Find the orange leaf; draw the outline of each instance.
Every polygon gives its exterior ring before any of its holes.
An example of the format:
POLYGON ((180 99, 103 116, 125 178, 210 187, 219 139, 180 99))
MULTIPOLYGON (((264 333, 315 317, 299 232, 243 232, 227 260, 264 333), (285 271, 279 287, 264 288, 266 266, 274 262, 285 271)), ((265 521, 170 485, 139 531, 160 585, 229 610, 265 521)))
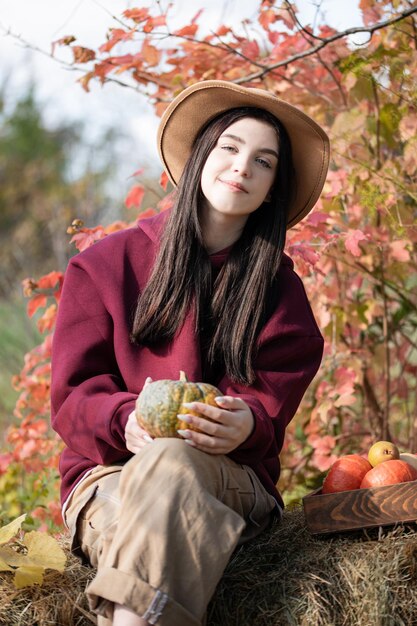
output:
POLYGON ((55 287, 57 283, 62 283, 63 277, 63 272, 53 271, 39 279, 37 286, 40 289, 46 289, 55 287))
POLYGON ((42 316, 37 322, 38 328, 41 333, 52 330, 54 326, 57 312, 57 308, 56 304, 51 304, 46 310, 42 316))
POLYGON ((261 13, 259 17, 259 22, 261 25, 265 30, 269 30, 270 25, 276 21, 278 19, 276 14, 274 10, 270 9, 267 10, 262 12, 261 13))
POLYGON ((128 19, 132 19, 135 23, 139 23, 143 21, 149 17, 149 9, 147 8, 136 8, 132 9, 128 9, 123 12, 123 16, 128 19))
POLYGON ((95 59, 95 52, 91 49, 80 46, 75 46, 71 48, 73 53, 74 61, 76 63, 85 63, 95 59))
POLYGON ((41 307, 42 307, 46 306, 47 302, 47 296, 45 295, 39 294, 35 296, 29 301, 29 302, 27 306, 27 313, 29 317, 32 317, 37 310, 41 307))
POLYGON ((146 33, 150 33, 155 27, 160 26, 166 25, 166 18, 163 14, 162 16, 152 17, 149 18, 146 22, 143 28, 144 32, 146 33))
POLYGON ((93 72, 88 72, 78 80, 84 90, 84 91, 89 92, 89 83, 91 79, 92 79, 94 75, 93 72))
POLYGON ((159 62, 161 53, 157 49, 156 47, 150 44, 148 39, 145 39, 143 43, 142 50, 142 56, 146 63, 150 66, 156 66, 159 62))
POLYGON ((55 49, 56 45, 67 46, 77 40, 74 36, 65 36, 51 43, 51 56, 55 55, 54 54, 55 49))
POLYGON ((91 229, 83 229, 83 231, 76 234, 71 238, 70 243, 75 243, 76 248, 81 252, 83 251, 92 245, 97 241, 107 236, 102 227, 93 230, 91 229))
POLYGON ((182 36, 189 36, 193 37, 196 33, 198 29, 198 25, 196 24, 190 24, 174 32, 174 35, 181 37, 182 36))
POLYGON ((166 191, 169 180, 167 175, 165 171, 164 170, 161 174, 160 178, 159 183, 163 190, 166 191))
POLYGON ((115 28, 110 30, 111 34, 109 40, 99 48, 99 52, 109 52, 115 45, 121 41, 125 41, 133 38, 133 31, 126 31, 122 29, 117 29, 115 28))
POLYGON ((231 29, 229 27, 222 25, 217 29, 216 34, 218 36, 224 36, 230 32, 231 32, 231 29))
POLYGON ((144 196, 145 190, 143 186, 139 185, 135 185, 130 191, 125 200, 125 205, 127 208, 136 207, 140 207, 144 196))

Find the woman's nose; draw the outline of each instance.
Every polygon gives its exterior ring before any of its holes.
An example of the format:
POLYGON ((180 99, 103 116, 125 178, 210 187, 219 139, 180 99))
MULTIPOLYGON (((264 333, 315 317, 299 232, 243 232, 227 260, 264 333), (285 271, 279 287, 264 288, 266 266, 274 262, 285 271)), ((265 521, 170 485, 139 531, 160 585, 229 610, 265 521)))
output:
POLYGON ((233 164, 233 170, 237 173, 244 177, 246 177, 250 176, 251 170, 249 160, 243 156, 238 156, 235 160, 233 164))

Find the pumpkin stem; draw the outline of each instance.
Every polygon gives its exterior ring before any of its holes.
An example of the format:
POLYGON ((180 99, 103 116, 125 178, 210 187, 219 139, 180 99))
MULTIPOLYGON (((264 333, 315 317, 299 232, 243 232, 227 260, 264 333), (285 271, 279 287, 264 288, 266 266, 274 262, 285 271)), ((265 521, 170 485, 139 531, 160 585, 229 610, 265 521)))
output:
POLYGON ((183 382, 188 382, 188 380, 187 376, 184 371, 180 370, 180 375, 179 380, 183 382))

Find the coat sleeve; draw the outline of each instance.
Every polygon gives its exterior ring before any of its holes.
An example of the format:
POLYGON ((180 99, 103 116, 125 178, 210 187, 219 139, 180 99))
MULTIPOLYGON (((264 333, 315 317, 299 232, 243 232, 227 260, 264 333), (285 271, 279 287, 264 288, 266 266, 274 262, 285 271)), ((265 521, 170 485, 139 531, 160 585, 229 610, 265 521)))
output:
POLYGON ((218 386, 224 395, 231 395, 242 398, 250 407, 255 419, 254 428, 249 438, 228 456, 239 463, 255 464, 267 457, 277 456, 280 452, 283 444, 286 427, 294 416, 307 389, 321 364, 324 342, 315 320, 301 281, 297 275, 291 271, 288 290, 280 301, 276 311, 260 335, 259 348, 255 364, 256 381, 250 388, 234 383, 225 376, 218 386))
POLYGON ((133 410, 137 395, 127 392, 118 368, 113 345, 113 321, 103 302, 97 289, 91 278, 75 257, 70 263, 66 272, 52 349, 51 415, 53 426, 69 448, 98 464, 111 464, 129 456, 125 443, 124 431, 129 413, 133 410))

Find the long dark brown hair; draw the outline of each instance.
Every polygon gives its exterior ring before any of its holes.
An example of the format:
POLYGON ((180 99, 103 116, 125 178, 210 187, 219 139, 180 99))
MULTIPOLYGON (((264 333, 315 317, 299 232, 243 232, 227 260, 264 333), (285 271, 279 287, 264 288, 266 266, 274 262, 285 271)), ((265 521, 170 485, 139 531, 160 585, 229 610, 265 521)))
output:
POLYGON ((278 296, 277 276, 285 243, 288 208, 294 190, 290 187, 293 179, 290 141, 285 128, 273 115, 262 109, 247 107, 240 107, 221 114, 212 120, 200 131, 179 183, 174 204, 166 223, 159 251, 149 281, 138 300, 131 337, 135 343, 148 346, 172 340, 180 328, 191 306, 195 306, 196 333, 202 333, 210 338, 207 355, 210 364, 218 363, 233 381, 248 385, 256 381, 253 365, 256 354, 256 341, 260 331, 274 310, 278 296), (268 202, 264 202, 256 211, 250 214, 240 237, 234 244, 216 279, 212 281, 212 268, 209 256, 204 246, 200 215, 204 200, 200 184, 202 171, 207 158, 221 135, 231 124, 245 117, 261 120, 271 125, 278 135, 279 155, 276 177, 268 202))

